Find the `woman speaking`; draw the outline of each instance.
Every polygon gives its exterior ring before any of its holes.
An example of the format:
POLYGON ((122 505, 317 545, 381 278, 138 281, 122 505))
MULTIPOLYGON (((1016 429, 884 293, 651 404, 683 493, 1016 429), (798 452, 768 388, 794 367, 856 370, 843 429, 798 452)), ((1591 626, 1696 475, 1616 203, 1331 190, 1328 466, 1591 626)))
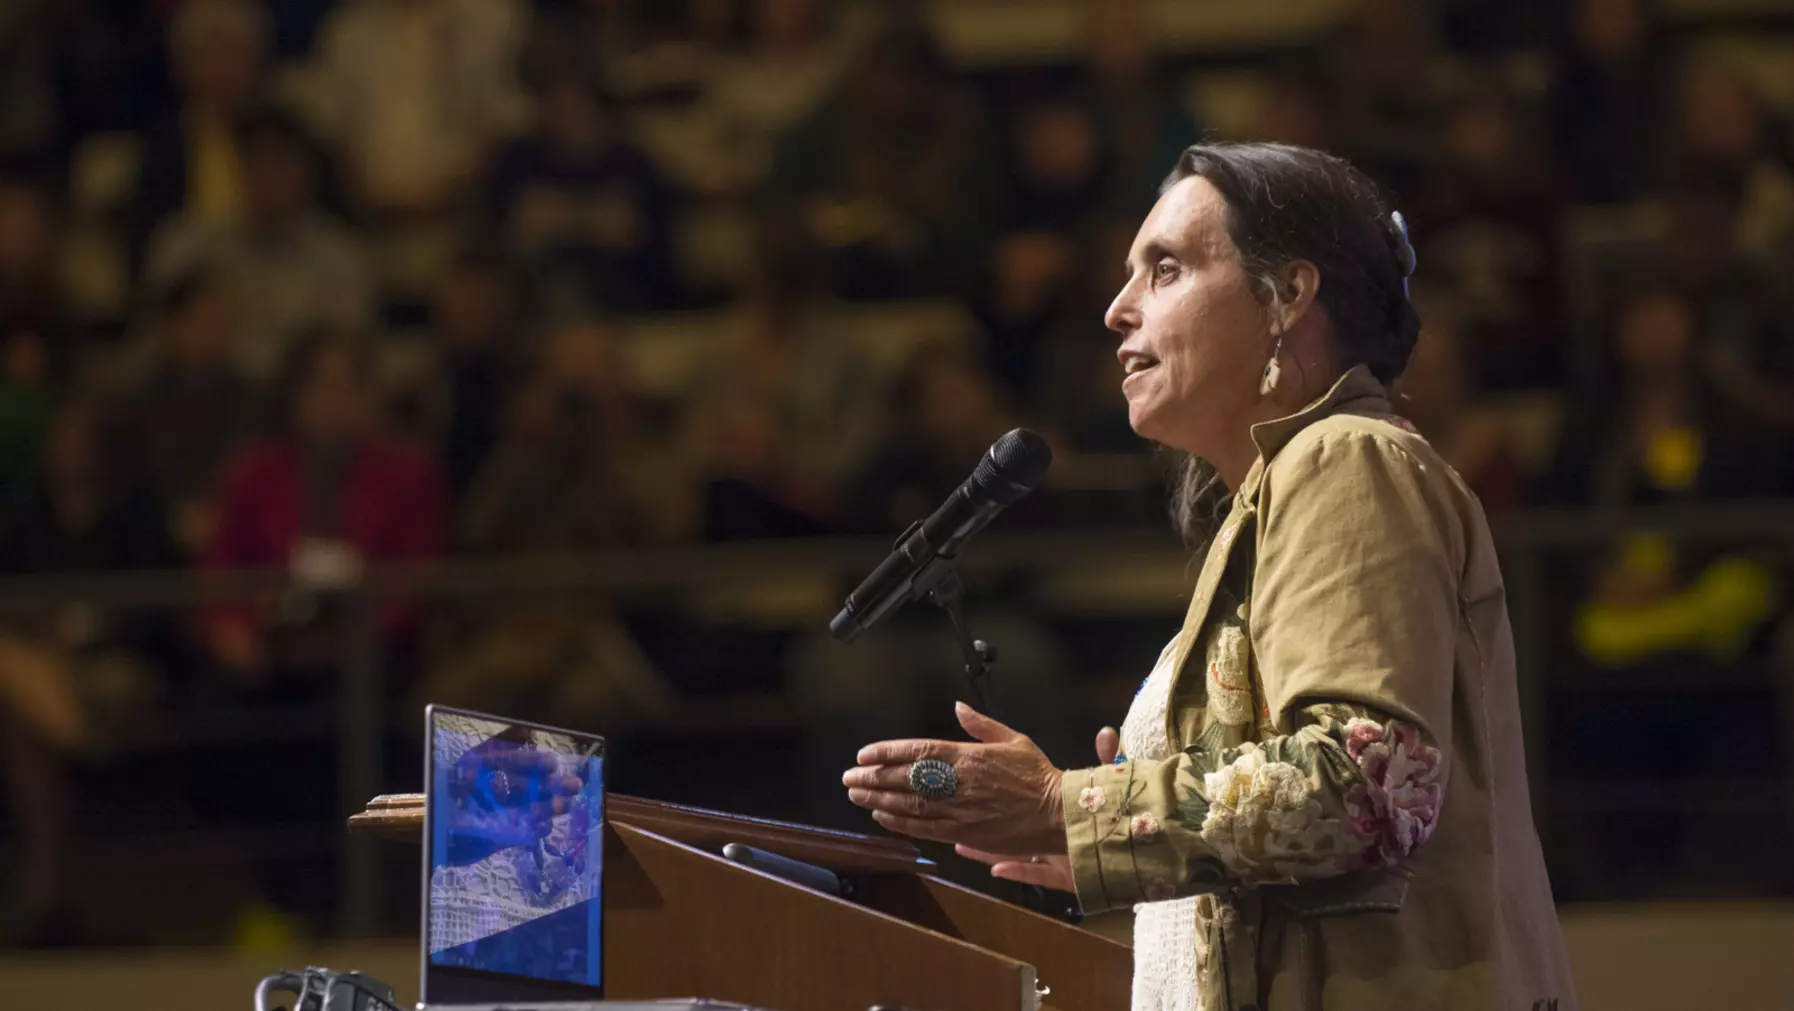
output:
POLYGON ((1178 527, 1203 558, 1187 617, 1136 696, 1120 732, 1098 735, 1099 767, 1061 771, 1026 737, 962 705, 958 718, 973 741, 894 740, 866 746, 844 778, 851 798, 891 831, 954 844, 1001 877, 1074 891, 1087 914, 1135 904, 1134 1009, 1228 1011, 1325 1008, 1573 1011, 1577 1001, 1528 801, 1513 648, 1501 576, 1484 515, 1467 486, 1393 409, 1385 388, 1403 372, 1420 329, 1406 290, 1415 259, 1401 215, 1387 211, 1373 183, 1341 159, 1298 147, 1248 144, 1196 146, 1185 151, 1129 251, 1127 279, 1104 319, 1118 335, 1123 390, 1137 434, 1186 454, 1172 505, 1178 527))

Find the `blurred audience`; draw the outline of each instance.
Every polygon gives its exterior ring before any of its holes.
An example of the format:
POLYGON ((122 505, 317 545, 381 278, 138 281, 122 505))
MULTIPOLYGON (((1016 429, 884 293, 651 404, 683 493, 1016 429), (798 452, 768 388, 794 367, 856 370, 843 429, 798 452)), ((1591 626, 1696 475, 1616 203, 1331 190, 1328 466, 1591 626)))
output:
POLYGON ((519 0, 342 0, 323 25, 310 83, 312 107, 324 136, 334 145, 353 190, 365 208, 384 216, 440 211, 476 178, 490 149, 520 127, 528 110, 517 68, 526 24, 519 0))
POLYGON ((468 490, 458 522, 460 543, 473 550, 524 552, 587 550, 648 545, 686 539, 695 521, 693 492, 682 470, 685 453, 663 417, 630 390, 613 331, 600 321, 582 320, 555 328, 546 336, 534 371, 521 382, 508 406, 503 433, 468 490))
POLYGON ((904 27, 881 34, 860 52, 835 91, 811 119, 787 136, 768 181, 768 210, 776 218, 790 222, 827 254, 827 271, 833 293, 849 298, 886 298, 949 295, 962 289, 988 238, 997 181, 992 126, 976 96, 952 76, 935 42, 916 27, 904 27))
MULTIPOLYGON (((443 547, 446 505, 439 469, 422 447, 384 433, 371 361, 365 349, 351 336, 324 330, 291 348, 280 382, 281 417, 275 434, 240 449, 229 464, 219 490, 214 529, 203 561, 209 569, 281 568, 316 595, 282 601, 282 609, 221 604, 205 614, 205 635, 214 655, 225 668, 244 676, 262 676, 269 667, 317 663, 315 633, 332 622, 318 612, 331 592, 354 584, 368 563, 431 557, 443 547), (268 634, 292 640, 290 656, 274 655, 268 634)), ((403 601, 383 605, 381 625, 390 638, 409 632, 414 614, 403 601)))
POLYGON ((930 513, 954 491, 994 441, 1015 425, 1004 407, 1002 395, 976 361, 962 349, 946 346, 923 349, 911 360, 893 390, 891 415, 895 422, 882 450, 867 461, 847 483, 840 524, 853 532, 880 534, 901 530, 930 513))
POLYGON ((149 495, 170 524, 172 538, 189 558, 197 558, 212 538, 212 494, 227 457, 241 444, 255 437, 262 419, 260 392, 243 377, 232 358, 236 322, 229 287, 216 272, 196 271, 171 283, 160 300, 150 328, 148 356, 118 390, 111 442, 123 473, 149 495))
POLYGON ((176 8, 168 25, 171 71, 179 96, 178 104, 146 132, 132 214, 131 249, 141 253, 157 224, 177 211, 206 224, 235 223, 244 212, 248 182, 240 130, 242 118, 263 90, 268 26, 265 10, 253 0, 190 0, 176 8))
POLYGON ((735 310, 725 341, 708 364, 695 396, 706 477, 703 532, 708 540, 800 536, 824 532, 836 512, 839 484, 873 449, 884 425, 877 384, 863 348, 830 325, 814 292, 813 263, 801 253, 777 250, 760 268, 735 310))
POLYGON ((235 324, 231 352, 239 369, 261 382, 271 379, 293 343, 305 333, 324 327, 363 333, 376 319, 375 281, 360 236, 319 205, 321 155, 294 116, 269 108, 243 116, 236 134, 241 163, 247 171, 242 213, 224 221, 189 212, 166 222, 154 237, 146 267, 146 282, 151 289, 198 270, 216 271, 230 293, 235 324))
POLYGON ((702 140, 690 146, 690 163, 685 169, 704 191, 723 196, 747 193, 764 181, 781 141, 793 128, 811 116, 834 89, 850 56, 835 23, 841 19, 835 5, 817 0, 749 0, 745 43, 712 55, 704 64, 701 91, 689 113, 702 140))
POLYGON ((454 499, 458 502, 498 441, 505 419, 506 403, 524 368, 522 305, 508 265, 501 257, 471 250, 462 254, 438 282, 433 299, 426 369, 414 388, 402 391, 394 398, 402 403, 410 399, 416 428, 437 445, 454 499))
POLYGON ((72 379, 81 359, 82 344, 76 322, 61 299, 56 269, 57 222, 50 194, 41 183, 24 175, 0 176, 0 339, 34 345, 53 381, 64 384, 72 379))
POLYGON ((485 182, 487 208, 494 229, 537 288, 536 301, 556 311, 638 311, 667 307, 676 289, 671 244, 672 194, 656 166, 629 139, 616 101, 582 72, 555 71, 539 84, 534 130, 497 153, 485 182))
POLYGON ((1565 6, 1566 24, 1556 66, 1552 104, 1557 151, 1572 198, 1596 204, 1623 202, 1645 197, 1660 180, 1665 167, 1664 136, 1668 118, 1671 63, 1661 29, 1647 0, 1578 0, 1565 6))
POLYGON ((1141 217, 1156 198, 1157 189, 1181 151, 1204 133, 1181 103, 1177 85, 1158 56, 1156 33, 1145 0, 1085 0, 1083 88, 1087 115, 1102 133, 1101 144, 1107 156, 1105 211, 1127 217, 1141 217))
POLYGON ((1555 385, 1564 375, 1566 324, 1561 287, 1564 207, 1539 134, 1510 95, 1493 79, 1484 79, 1444 113, 1440 170, 1430 176, 1414 211, 1415 244, 1430 280, 1450 287, 1459 302, 1473 379, 1484 390, 1555 385))
POLYGON ((67 380, 72 335, 57 300, 52 278, 50 225, 45 196, 40 188, 22 178, 0 178, 0 517, 15 508, 24 483, 37 462, 59 386, 67 380))
POLYGON ((1487 408, 1480 396, 1464 352, 1464 338, 1456 306, 1441 294, 1416 289, 1414 297, 1423 322, 1422 332, 1408 367, 1396 388, 1396 410, 1411 421, 1473 489, 1489 516, 1498 516, 1520 505, 1525 479, 1523 464, 1505 420, 1487 408))
POLYGON ((1443 47, 1438 22, 1439 8, 1426 0, 1366 0, 1350 15, 1325 54, 1341 124, 1342 153, 1395 194, 1413 193, 1424 179, 1441 141, 1441 118, 1444 104, 1457 88, 1458 65, 1443 47))

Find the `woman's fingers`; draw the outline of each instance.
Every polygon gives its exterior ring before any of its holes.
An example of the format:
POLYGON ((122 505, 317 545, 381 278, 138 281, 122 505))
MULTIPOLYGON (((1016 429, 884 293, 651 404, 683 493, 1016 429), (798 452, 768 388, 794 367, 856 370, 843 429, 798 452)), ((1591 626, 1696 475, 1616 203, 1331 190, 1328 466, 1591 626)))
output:
POLYGON ((1056 889, 1062 891, 1075 891, 1075 886, 1065 868, 1054 864, 1011 861, 993 864, 991 872, 994 877, 1026 884, 1056 889))
POLYGON ((1095 742, 1095 749, 1101 765, 1113 764, 1119 752, 1120 740, 1118 731, 1114 728, 1104 726, 1097 735, 1095 742))
POLYGON ((876 766, 864 765, 846 771, 841 779, 844 786, 876 790, 903 791, 909 790, 909 777, 911 766, 907 765, 880 765, 876 766))
POLYGON ((906 790, 900 791, 853 788, 848 791, 849 801, 863 808, 914 817, 928 817, 934 813, 927 799, 906 790))
POLYGON ((939 758, 950 762, 954 760, 960 746, 951 742, 923 739, 905 739, 879 742, 865 746, 857 754, 856 761, 863 766, 892 765, 906 765, 925 758, 939 758))
POLYGON ((1025 861, 1025 858, 1009 854, 1002 854, 986 851, 962 844, 956 844, 955 850, 958 855, 987 864, 994 865, 1008 861, 1025 861))
POLYGON ((902 835, 935 841, 948 842, 952 841, 950 837, 954 830, 952 823, 937 819, 913 817, 896 814, 883 810, 873 810, 872 817, 877 823, 888 830, 902 835))

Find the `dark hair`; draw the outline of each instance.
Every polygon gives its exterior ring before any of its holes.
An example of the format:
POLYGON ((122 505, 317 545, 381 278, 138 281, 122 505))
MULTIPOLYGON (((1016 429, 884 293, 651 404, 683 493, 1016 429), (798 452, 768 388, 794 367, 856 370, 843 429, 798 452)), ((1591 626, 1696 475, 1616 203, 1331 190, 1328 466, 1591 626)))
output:
MULTIPOLYGON (((1415 256, 1401 222, 1390 213, 1376 184, 1343 159, 1309 148, 1273 143, 1215 143, 1186 148, 1162 186, 1161 193, 1194 176, 1209 181, 1226 201, 1225 226, 1249 281, 1277 319, 1284 297, 1278 277, 1280 269, 1296 259, 1313 262, 1321 278, 1317 300, 1330 322, 1342 365, 1366 365, 1381 382, 1391 384, 1405 369, 1419 336, 1420 321, 1408 297, 1407 282, 1415 256)), ((1192 456, 1178 462, 1173 483, 1172 513, 1180 532, 1192 546, 1204 543, 1213 532, 1225 493, 1212 466, 1192 456)))

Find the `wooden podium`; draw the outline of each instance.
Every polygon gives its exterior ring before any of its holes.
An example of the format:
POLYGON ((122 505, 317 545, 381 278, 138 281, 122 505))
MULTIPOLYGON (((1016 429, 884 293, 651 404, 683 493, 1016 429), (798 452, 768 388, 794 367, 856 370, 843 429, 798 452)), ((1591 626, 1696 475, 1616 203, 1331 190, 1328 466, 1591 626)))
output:
MULTIPOLYGON (((1128 1007, 1133 958, 1125 945, 932 876, 934 865, 904 840, 874 837, 703 810, 613 794, 607 798, 604 948, 607 998, 709 997, 785 1011, 861 1011, 879 1004, 919 1011, 1123 1011, 1128 1007), (851 902, 724 859, 717 851, 731 841, 830 869, 855 885, 851 902)), ((350 829, 415 842, 421 840, 424 810, 421 793, 379 796, 350 821, 350 829)))

